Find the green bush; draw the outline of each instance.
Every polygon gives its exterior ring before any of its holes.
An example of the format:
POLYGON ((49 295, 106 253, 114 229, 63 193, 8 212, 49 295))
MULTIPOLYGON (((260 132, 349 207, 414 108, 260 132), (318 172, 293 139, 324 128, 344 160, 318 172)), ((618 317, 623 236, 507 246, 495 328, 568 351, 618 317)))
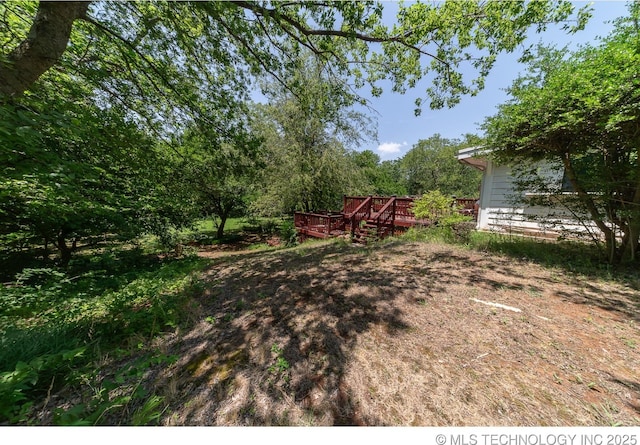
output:
POLYGON ((428 228, 414 228, 404 235, 405 239, 428 241, 434 241, 469 244, 471 235, 475 228, 475 224, 471 217, 460 214, 457 208, 451 198, 444 195, 438 190, 434 190, 424 194, 421 198, 415 200, 413 206, 413 212, 417 219, 427 219, 430 223, 428 228))
POLYGON ((451 214, 435 222, 434 224, 427 227, 412 227, 406 233, 402 235, 402 239, 409 241, 450 243, 459 244, 469 244, 471 240, 471 236, 475 231, 475 224, 470 217, 456 213, 451 214))
MULTIPOLYGON (((188 319, 190 297, 202 292, 202 284, 194 273, 208 263, 194 256, 180 259, 161 260, 155 255, 145 255, 139 250, 114 250, 102 254, 80 255, 73 258, 67 269, 28 269, 17 275, 14 281, 0 288, 0 423, 22 424, 31 422, 33 405, 43 401, 50 387, 54 384, 53 391, 66 384, 84 386, 93 376, 91 365, 101 354, 130 349, 133 342, 143 345, 155 335, 174 328, 188 319), (87 377, 79 384, 78 375, 87 377)), ((159 398, 128 388, 114 389, 104 384, 104 396, 82 406, 78 405, 55 415, 54 424, 93 424, 108 421, 100 414, 108 409, 110 414, 119 402, 107 393, 120 393, 140 407, 131 423, 149 423, 162 408, 159 398)))
POLYGON ((77 359, 83 355, 85 347, 57 353, 41 355, 27 363, 21 361, 16 364, 13 370, 0 373, 0 422, 18 423, 26 420, 28 412, 33 404, 34 393, 45 393, 55 382, 56 378, 67 373, 69 368, 77 359))
POLYGON ((452 242, 466 244, 470 242, 472 232, 475 230, 475 223, 471 217, 459 214, 460 213, 453 213, 437 222, 439 227, 440 226, 444 233, 447 240, 452 242))
POLYGON ((429 221, 434 222, 451 215, 453 211, 451 198, 444 195, 438 190, 434 190, 426 193, 421 197, 414 201, 412 209, 416 218, 421 219, 425 219, 429 221))
POLYGON ((293 221, 287 220, 281 224, 280 229, 280 237, 285 245, 287 247, 291 247, 297 245, 298 241, 297 232, 293 221))
POLYGON ((260 230, 263 236, 270 236, 276 233, 277 233, 278 225, 275 220, 269 219, 260 222, 260 230))

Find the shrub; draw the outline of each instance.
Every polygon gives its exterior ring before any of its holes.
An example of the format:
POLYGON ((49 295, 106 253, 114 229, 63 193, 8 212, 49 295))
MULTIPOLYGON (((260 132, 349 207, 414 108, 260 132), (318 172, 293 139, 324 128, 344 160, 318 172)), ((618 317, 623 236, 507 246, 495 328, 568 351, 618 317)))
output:
POLYGON ((434 222, 451 215, 455 209, 452 204, 452 199, 444 195, 438 190, 433 190, 426 193, 420 198, 416 199, 413 204, 412 210, 416 218, 421 219, 426 219, 432 222, 434 222))
POLYGON ((470 240, 470 236, 475 227, 471 217, 460 214, 454 202, 448 197, 444 195, 438 190, 434 190, 424 194, 422 197, 414 201, 413 211, 416 218, 429 220, 432 224, 430 237, 440 239, 446 242, 451 242, 468 244, 470 240))
POLYGON ((445 237, 449 238, 449 240, 458 243, 468 244, 470 241, 471 234, 475 229, 475 224, 471 217, 459 214, 460 213, 452 213, 452 214, 440 220, 439 225, 445 233, 445 237))
POLYGON ((282 224, 280 228, 280 237, 285 246, 290 247, 294 246, 298 244, 298 240, 297 233, 294 223, 289 220, 285 220, 282 224))

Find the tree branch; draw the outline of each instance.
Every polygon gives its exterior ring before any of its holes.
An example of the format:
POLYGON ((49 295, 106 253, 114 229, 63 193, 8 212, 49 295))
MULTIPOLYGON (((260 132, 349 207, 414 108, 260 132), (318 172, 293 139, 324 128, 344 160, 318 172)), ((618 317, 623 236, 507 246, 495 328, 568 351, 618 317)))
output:
POLYGON ((66 49, 70 37, 73 24, 77 19, 84 18, 90 2, 49 2, 41 1, 27 38, 8 54, 5 61, 0 58, 0 95, 10 98, 20 96, 44 73, 58 61, 66 49))
POLYGON ((429 57, 448 67, 448 63, 439 57, 405 41, 413 32, 407 31, 401 36, 395 36, 377 37, 366 34, 350 31, 346 31, 327 29, 312 29, 308 28, 298 21, 280 13, 274 9, 270 9, 245 1, 234 1, 232 4, 251 11, 257 15, 268 17, 277 22, 280 22, 283 30, 292 37, 297 38, 282 25, 281 20, 290 25, 306 37, 315 36, 324 36, 331 37, 352 38, 369 43, 396 43, 404 46, 418 53, 429 57))
POLYGON ((592 219, 596 225, 601 231, 605 237, 609 256, 609 261, 612 263, 615 255, 615 233, 606 224, 603 220, 591 196, 586 191, 579 182, 571 161, 569 153, 562 154, 562 160, 565 171, 569 180, 581 201, 587 209, 592 219))
POLYGON ((296 97, 298 97, 297 93, 290 89, 287 83, 268 67, 266 65, 261 57, 257 54, 255 52, 250 44, 245 39, 233 32, 233 31, 224 21, 220 19, 219 21, 221 24, 229 34, 231 36, 235 39, 247 50, 270 75, 274 77, 279 84, 296 97))

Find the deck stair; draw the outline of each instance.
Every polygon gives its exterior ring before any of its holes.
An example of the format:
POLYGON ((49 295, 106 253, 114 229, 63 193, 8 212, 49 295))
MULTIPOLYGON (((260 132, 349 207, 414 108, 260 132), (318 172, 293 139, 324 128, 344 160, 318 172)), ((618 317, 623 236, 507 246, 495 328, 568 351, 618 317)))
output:
POLYGON ((366 244, 369 242, 373 242, 379 239, 378 230, 377 226, 374 221, 368 220, 364 220, 362 224, 354 230, 352 237, 353 242, 362 244, 366 244))
POLYGON ((388 228, 384 227, 378 227, 377 223, 374 219, 365 220, 361 227, 356 231, 353 237, 353 241, 359 243, 366 244, 370 242, 374 242, 384 238, 384 237, 388 236, 389 232, 388 228))

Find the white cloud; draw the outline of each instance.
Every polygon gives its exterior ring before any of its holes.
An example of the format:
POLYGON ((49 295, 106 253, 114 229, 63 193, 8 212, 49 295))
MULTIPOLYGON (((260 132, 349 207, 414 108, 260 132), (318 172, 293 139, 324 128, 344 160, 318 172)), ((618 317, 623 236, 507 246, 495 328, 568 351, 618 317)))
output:
POLYGON ((377 149, 380 152, 384 154, 392 154, 401 152, 402 148, 408 145, 406 141, 402 143, 390 142, 386 142, 379 145, 377 149))

